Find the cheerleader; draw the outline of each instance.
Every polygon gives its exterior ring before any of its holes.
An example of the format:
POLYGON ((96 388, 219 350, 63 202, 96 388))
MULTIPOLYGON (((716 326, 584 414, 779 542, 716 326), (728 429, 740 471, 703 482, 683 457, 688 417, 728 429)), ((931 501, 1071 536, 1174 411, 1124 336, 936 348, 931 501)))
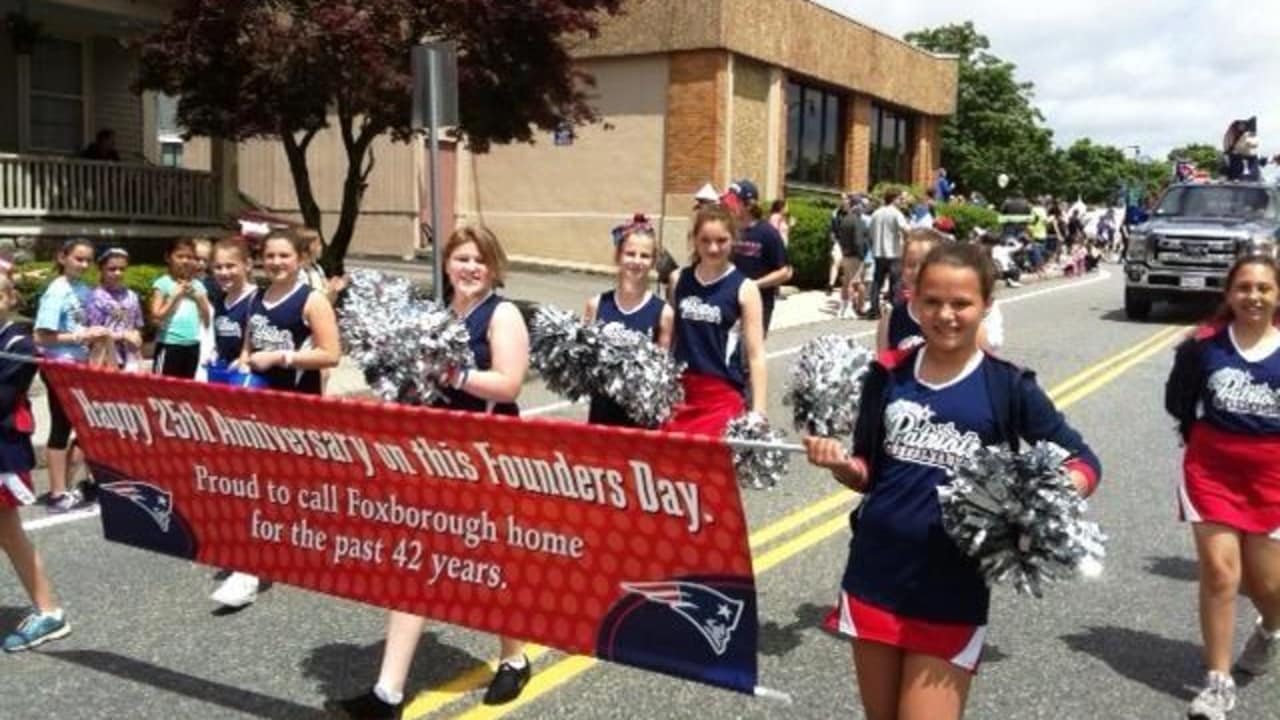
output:
MULTIPOLYGON (((245 335, 238 364, 262 376, 269 389, 313 395, 320 395, 320 369, 335 367, 340 359, 339 338, 334 311, 323 295, 312 291, 300 277, 301 258, 306 248, 304 241, 289 231, 277 231, 267 236, 263 244, 263 267, 269 279, 268 288, 246 300, 249 304, 245 335)), ((239 608, 251 604, 256 598, 260 585, 258 577, 235 571, 210 595, 213 601, 226 607, 239 608)))
POLYGON ((214 318, 214 358, 220 365, 229 366, 239 362, 244 346, 245 333, 251 308, 259 290, 248 280, 251 267, 250 252, 246 242, 242 237, 234 236, 217 241, 213 249, 210 270, 218 288, 213 300, 214 318))
MULTIPOLYGON (((529 365, 529 336, 520 310, 495 292, 502 285, 507 263, 506 255, 495 236, 486 228, 473 226, 456 229, 449 237, 443 249, 450 307, 468 330, 475 366, 450 373, 446 400, 437 406, 447 409, 512 416, 520 415, 516 401, 529 365)), ((395 610, 388 614, 385 645, 378 679, 374 687, 360 696, 325 703, 327 710, 340 716, 360 720, 399 719, 410 666, 427 619, 395 610)), ((497 705, 517 699, 531 677, 531 666, 522 642, 502 637, 500 664, 484 696, 484 704, 497 705)))
POLYGON ((0 359, 0 545, 9 559, 34 608, 0 643, 6 652, 16 652, 29 649, 69 635, 71 627, 57 601, 39 555, 24 530, 18 508, 35 502, 30 474, 36 463, 30 435, 35 427, 27 394, 37 370, 33 355, 35 349, 31 336, 8 317, 18 300, 13 283, 7 274, 0 274, 0 352, 30 357, 28 361, 6 358, 0 359))
MULTIPOLYGON (((911 300, 920 266, 929 252, 937 245, 952 242, 950 237, 938 231, 928 228, 917 228, 908 231, 903 250, 901 282, 901 296, 893 302, 888 313, 881 317, 877 325, 877 350, 882 352, 889 349, 908 349, 924 342, 924 336, 911 304, 911 300)), ((993 302, 985 316, 979 329, 979 344, 985 351, 994 352, 1002 346, 1004 337, 1003 326, 1003 316, 997 303, 993 302)))
MULTIPOLYGON (((663 349, 670 348, 674 315, 670 307, 649 290, 649 275, 656 263, 657 241, 652 228, 643 214, 637 214, 630 223, 614 229, 615 261, 618 267, 615 289, 588 299, 584 313, 584 322, 617 323, 648 336, 663 349)), ((631 427, 636 426, 621 406, 605 395, 592 395, 588 421, 592 424, 631 427)))
MULTIPOLYGON (((93 245, 87 239, 70 239, 63 243, 55 259, 61 273, 48 286, 41 297, 35 322, 35 341, 47 359, 68 362, 87 363, 90 345, 111 336, 107 328, 88 324, 86 310, 91 291, 80 279, 93 259, 93 245)), ((50 487, 47 503, 49 513, 63 513, 83 505, 84 500, 76 489, 68 490, 68 478, 73 456, 79 457, 79 450, 71 452, 71 426, 56 393, 49 389, 46 381, 46 394, 50 419, 46 453, 50 487)))
POLYGON ((1094 489, 1101 470, 1097 459, 1036 383, 1034 375, 982 351, 977 339, 983 313, 990 307, 995 278, 990 261, 976 244, 935 246, 922 263, 913 302, 926 341, 921 346, 882 353, 866 378, 850 457, 842 440, 806 437, 810 462, 829 469, 837 481, 864 494, 842 584, 839 627, 852 638, 857 684, 868 720, 904 718, 957 719, 962 716, 972 677, 979 663, 988 619, 990 593, 976 561, 964 554, 942 530, 937 487, 949 483, 956 468, 980 446, 1048 440, 1072 453, 1067 465, 1073 483, 1084 496, 1094 489))
POLYGON ((767 392, 762 301, 755 283, 739 272, 729 260, 738 230, 732 215, 722 206, 714 205, 698 210, 693 225, 694 261, 692 267, 676 270, 671 276, 674 319, 673 342, 675 358, 687 366, 681 379, 686 399, 663 429, 719 437, 729 422, 743 413, 749 400, 753 412, 765 414, 767 392))
POLYGON ((1280 456, 1280 330, 1276 329, 1280 267, 1270 257, 1255 256, 1239 259, 1227 274, 1225 302, 1214 323, 1204 326, 1179 346, 1166 389, 1166 408, 1177 420, 1186 448, 1179 496, 1182 519, 1191 523, 1199 562, 1199 610, 1207 675, 1204 688, 1191 703, 1188 717, 1205 720, 1223 719, 1236 703, 1236 688, 1230 672, 1237 597, 1241 584, 1260 616, 1235 664, 1244 674, 1259 675, 1274 667, 1280 644, 1280 466, 1275 459, 1280 456))

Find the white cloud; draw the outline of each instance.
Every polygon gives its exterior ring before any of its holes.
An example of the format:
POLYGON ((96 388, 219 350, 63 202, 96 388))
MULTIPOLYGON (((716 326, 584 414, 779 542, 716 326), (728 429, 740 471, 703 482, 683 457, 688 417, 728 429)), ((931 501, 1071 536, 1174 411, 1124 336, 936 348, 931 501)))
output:
POLYGON ((910 0, 820 0, 816 1, 897 37, 916 29, 972 20, 978 31, 990 38, 992 53, 1017 65, 1019 78, 1035 84, 1035 100, 1059 144, 1066 145, 1081 137, 1118 146, 1140 146, 1143 154, 1162 158, 1171 147, 1194 141, 1217 144, 1230 120, 1257 114, 1263 150, 1269 154, 1280 152, 1280 95, 1273 80, 1280 65, 1280 3, 1266 0, 1251 8, 1224 0, 1073 0, 1069 2, 1015 2, 1011 0, 910 0))

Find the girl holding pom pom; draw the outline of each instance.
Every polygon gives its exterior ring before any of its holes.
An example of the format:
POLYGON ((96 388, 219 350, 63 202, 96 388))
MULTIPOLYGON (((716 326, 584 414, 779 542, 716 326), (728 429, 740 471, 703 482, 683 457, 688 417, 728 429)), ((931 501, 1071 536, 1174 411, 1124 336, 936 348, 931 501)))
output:
POLYGON ((694 261, 692 267, 676 270, 671 276, 674 317, 673 346, 676 359, 688 367, 681 378, 686 400, 663 429, 720 437, 730 421, 744 412, 749 398, 752 411, 764 415, 767 396, 762 300, 757 286, 734 267, 731 261, 732 248, 739 231, 731 213, 721 205, 711 205, 697 211, 693 225, 694 261))
MULTIPOLYGON (((615 289, 588 299, 583 318, 584 322, 616 323, 648 336, 663 349, 670 348, 674 318, 673 309, 649 290, 649 274, 654 268, 657 255, 657 241, 651 226, 643 214, 637 214, 631 222, 614 229, 615 259, 618 268, 615 289)), ((631 427, 637 426, 618 403, 603 395, 592 395, 588 419, 591 424, 631 427)))
POLYGON ((1216 319, 1179 345, 1166 389, 1166 409, 1177 419, 1186 447, 1179 497, 1183 519, 1192 523, 1200 570, 1199 609, 1207 674, 1204 688, 1191 703, 1189 718, 1222 718, 1235 705, 1236 689, 1230 673, 1236 599, 1242 582, 1258 613, 1258 621, 1235 665, 1240 671, 1255 676, 1273 668, 1280 653, 1280 467, 1275 459, 1280 456, 1280 331, 1276 326, 1280 292, 1280 265, 1271 257, 1251 256, 1238 260, 1227 274, 1224 304, 1216 319))
POLYGON ((921 264, 913 302, 925 343, 914 348, 883 351, 866 376, 851 456, 841 440, 809 437, 805 441, 811 463, 829 469, 837 481, 864 494, 842 584, 840 630, 852 637, 856 678, 868 720, 960 719, 982 651, 991 595, 976 562, 961 551, 943 530, 937 488, 950 483, 954 471, 980 446, 1048 440, 1072 453, 1067 465, 1073 483, 1085 496, 1095 488, 1101 469, 1096 457, 1036 383, 1034 375, 982 351, 978 331, 990 304, 996 276, 982 248, 971 244, 950 244, 934 247, 921 264))
MULTIPOLYGON (((516 401, 529 365, 529 343, 527 327, 518 308, 495 292, 501 285, 508 260, 494 233, 484 227, 472 226, 457 228, 442 247, 448 284, 446 292, 452 311, 468 329, 475 366, 451 372, 445 381, 448 386, 446 401, 438 406, 446 409, 519 416, 516 401)), ((410 666, 427 619, 395 610, 388 614, 385 643, 379 677, 374 687, 360 696, 328 702, 325 709, 339 716, 356 720, 399 719, 410 666)), ((483 699, 486 705, 504 704, 518 698, 531 676, 531 666, 522 642, 503 636, 498 670, 492 679, 483 699)))

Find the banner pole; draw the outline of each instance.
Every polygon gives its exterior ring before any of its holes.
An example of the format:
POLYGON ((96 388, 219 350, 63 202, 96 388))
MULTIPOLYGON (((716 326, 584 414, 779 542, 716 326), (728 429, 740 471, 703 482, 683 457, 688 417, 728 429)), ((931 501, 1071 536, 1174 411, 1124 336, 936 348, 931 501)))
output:
POLYGON ((793 700, 792 695, 786 692, 758 685, 754 687, 754 696, 775 701, 787 705, 793 705, 793 700))
POLYGON ((737 449, 754 449, 775 450, 800 454, 805 454, 807 451, 803 445, 792 443, 769 442, 758 440, 751 440, 733 439, 729 438, 724 441, 729 447, 737 449))

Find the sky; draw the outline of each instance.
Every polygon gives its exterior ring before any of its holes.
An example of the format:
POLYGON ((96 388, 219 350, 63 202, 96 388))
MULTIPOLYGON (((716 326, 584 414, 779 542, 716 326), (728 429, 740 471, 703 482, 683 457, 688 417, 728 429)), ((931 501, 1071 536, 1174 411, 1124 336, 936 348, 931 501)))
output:
POLYGON ((1056 2, 999 0, 815 0, 897 38, 916 29, 972 20, 977 30, 989 38, 993 54, 1016 65, 1019 79, 1035 83, 1034 99, 1060 146, 1082 137, 1121 147, 1139 146, 1142 155, 1163 158, 1171 148, 1195 141, 1217 145, 1231 119, 1258 116, 1261 151, 1270 157, 1280 151, 1280 1, 1262 0, 1251 9, 1244 3, 1219 0, 1073 0, 1056 2))

